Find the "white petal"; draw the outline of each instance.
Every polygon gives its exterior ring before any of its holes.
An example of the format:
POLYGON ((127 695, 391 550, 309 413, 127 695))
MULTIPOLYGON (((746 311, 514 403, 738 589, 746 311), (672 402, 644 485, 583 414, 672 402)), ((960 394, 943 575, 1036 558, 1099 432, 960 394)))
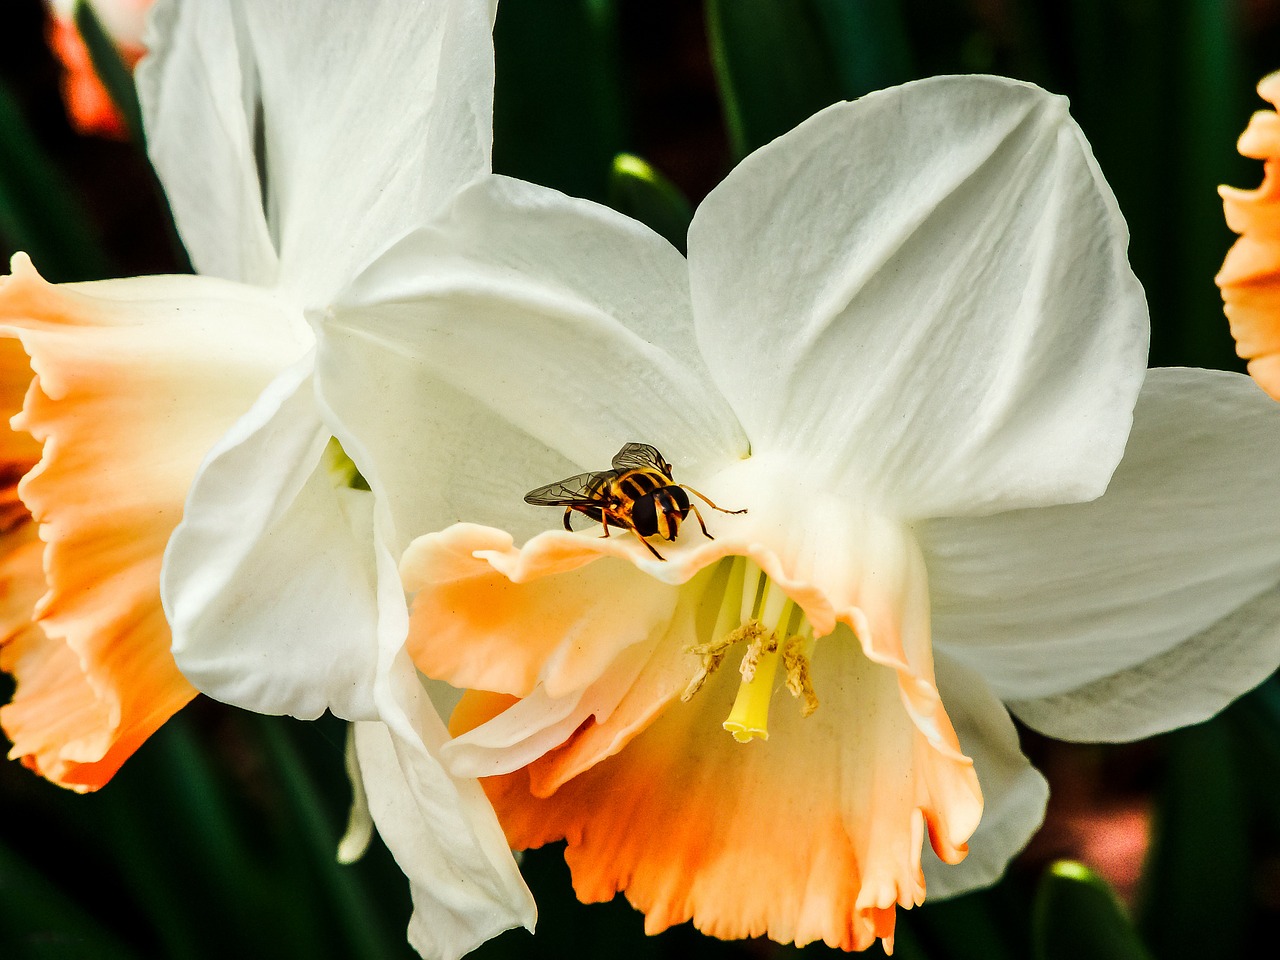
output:
MULTIPOLYGON (((419 740, 399 736, 388 726, 374 721, 356 724, 356 744, 369 805, 380 835, 409 879, 415 911, 408 931, 411 944, 425 957, 455 960, 502 931, 517 926, 533 929, 537 910, 521 879, 486 798, 475 780, 451 779, 419 740), (500 869, 490 858, 503 857, 507 863, 500 869)), ((438 742, 446 737, 438 719, 429 707, 416 718, 438 742)))
POLYGON ((321 325, 320 395, 363 454, 348 448, 375 489, 391 497, 399 535, 413 536, 462 518, 518 531, 550 527, 556 519, 522 503, 523 492, 582 471, 607 469, 613 455, 629 440, 654 443, 686 478, 746 454, 746 443, 730 410, 711 385, 691 335, 684 259, 655 233, 603 207, 496 176, 479 182, 463 193, 441 227, 416 232, 390 251, 356 283, 344 301, 321 325))
POLYGON ((1272 675, 1280 658, 1280 587, 1272 587, 1196 636, 1141 664, 1068 692, 1036 700, 1017 701, 1008 705, 1018 718, 1036 730, 1059 739, 1077 741, 1128 742, 1209 719, 1243 693, 1272 675))
POLYGON ((737 411, 756 451, 789 453, 845 489, 871 495, 900 517, 923 518, 1089 499, 1101 493, 1120 456, 1145 364, 1148 324, 1143 293, 1126 260, 1127 229, 1080 130, 1068 116, 1066 101, 1024 83, 985 77, 946 77, 917 82, 828 108, 743 161, 700 206, 689 235, 690 274, 698 338, 717 383, 737 411))
POLYGON ((376 658, 376 586, 371 527, 372 495, 338 486, 323 461, 330 434, 320 419, 313 399, 310 355, 278 377, 253 407, 213 449, 193 484, 182 519, 166 550, 161 589, 179 667, 192 683, 214 698, 259 712, 313 718, 327 709, 349 720, 374 717, 371 694, 376 658))
POLYGON ((256 70, 240 18, 227 0, 194 3, 160 0, 154 6, 146 43, 149 49, 136 74, 150 157, 160 176, 182 238, 197 272, 263 286, 273 283, 277 272, 277 261, 262 206, 253 142, 253 91, 256 86, 256 70))
MULTIPOLYGON (((1280 410, 1242 375, 1213 371, 1171 369, 1151 371, 1135 410, 1134 430, 1124 457, 1106 494, 1097 501, 972 519, 934 521, 921 527, 934 604, 935 643, 983 675, 1003 699, 1035 699, 1069 691, 1158 657, 1228 616, 1280 581, 1280 410)), ((1258 629, 1250 645, 1237 641, 1222 665, 1222 686, 1239 694, 1280 661, 1280 633, 1258 629)), ((1254 618, 1244 613, 1228 632, 1255 630, 1254 618)), ((1192 713, 1225 695, 1208 691, 1192 713)), ((1188 705, 1165 703, 1171 717, 1188 705)))
POLYGON ((373 695, 382 723, 356 725, 357 751, 370 811, 379 832, 409 880, 415 909, 409 928, 409 942, 425 957, 454 960, 501 931, 519 925, 532 931, 537 908, 518 870, 494 811, 477 780, 452 777, 436 759, 449 736, 404 647, 409 617, 394 558, 384 546, 389 517, 381 504, 375 519, 378 584, 378 665, 373 695))
POLYGON ((1007 713, 980 676, 939 653, 934 664, 944 704, 955 727, 962 751, 974 761, 984 801, 982 820, 969 842, 969 855, 957 865, 943 864, 926 844, 923 864, 929 901, 950 897, 993 884, 1002 876, 1009 861, 1025 846, 1043 821, 1049 786, 1021 752, 1017 732, 1007 713))
POLYGON ((400 0, 314 3, 301 0, 253 0, 241 6, 256 57, 264 132, 267 205, 281 259, 282 282, 312 305, 322 305, 389 243, 432 216, 461 186, 489 169, 493 86, 492 15, 490 0, 454 0, 406 5, 400 0))

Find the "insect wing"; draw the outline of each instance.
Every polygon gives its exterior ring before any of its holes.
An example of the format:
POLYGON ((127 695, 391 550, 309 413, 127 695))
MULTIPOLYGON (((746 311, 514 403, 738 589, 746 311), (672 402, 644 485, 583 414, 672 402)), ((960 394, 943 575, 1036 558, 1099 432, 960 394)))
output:
POLYGON ((616 474, 612 471, 585 473, 534 489, 525 495, 524 500, 531 505, 572 507, 593 505, 598 502, 601 490, 616 474))
POLYGON ((620 471, 643 469, 651 469, 656 470, 669 479, 672 477, 672 469, 659 451, 650 444, 632 442, 624 445, 612 461, 613 470, 620 471))

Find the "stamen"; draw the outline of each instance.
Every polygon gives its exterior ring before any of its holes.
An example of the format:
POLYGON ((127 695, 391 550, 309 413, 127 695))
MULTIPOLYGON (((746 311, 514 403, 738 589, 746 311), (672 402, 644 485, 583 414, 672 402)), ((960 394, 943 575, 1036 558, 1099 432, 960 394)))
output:
POLYGON ((794 698, 804 698, 801 710, 802 717, 807 717, 813 714, 820 704, 813 686, 810 673, 810 661, 805 651, 812 642, 812 638, 795 635, 788 639, 783 648, 783 664, 786 677, 786 687, 794 698))
POLYGON ((759 621, 754 620, 741 627, 730 636, 731 640, 741 639, 747 641, 747 650, 740 664, 739 671, 744 682, 750 682, 753 678, 761 655, 765 652, 771 652, 777 649, 777 645, 772 635, 767 633, 759 621))
POLYGON ((745 624, 759 617, 764 593, 768 585, 767 577, 755 562, 747 558, 743 558, 743 582, 742 597, 739 623, 745 624))
POLYGON ((709 642, 689 648, 688 652, 700 657, 703 662, 681 696, 681 702, 688 702, 701 688, 709 677, 722 663, 730 647, 736 642, 735 627, 739 623, 740 591, 744 585, 743 574, 747 560, 742 557, 734 557, 730 562, 727 579, 715 623, 712 629, 709 642))
POLYGON ((742 556, 731 559, 726 579, 718 581, 723 592, 709 641, 691 647, 687 650, 702 661, 680 698, 687 703, 705 684, 710 675, 721 666, 731 648, 740 642, 746 645, 739 667, 741 682, 728 718, 722 726, 741 743, 756 739, 768 739, 768 715, 779 665, 783 668, 786 687, 793 697, 802 700, 801 715, 808 718, 820 705, 811 680, 811 658, 814 646, 813 632, 802 609, 768 578, 755 562, 742 556))
POLYGON ((732 634, 716 640, 689 648, 688 652, 701 657, 702 663, 680 698, 682 702, 689 702, 701 688, 709 677, 721 664, 735 640, 732 634))

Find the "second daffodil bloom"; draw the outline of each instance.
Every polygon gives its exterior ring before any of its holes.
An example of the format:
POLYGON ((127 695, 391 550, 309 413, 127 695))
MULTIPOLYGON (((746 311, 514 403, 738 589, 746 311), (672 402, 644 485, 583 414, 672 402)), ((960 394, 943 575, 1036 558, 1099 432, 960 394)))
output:
POLYGON ((50 15, 48 34, 50 46, 61 62, 63 73, 61 79, 63 97, 71 123, 81 134, 98 134, 124 140, 128 135, 123 118, 97 75, 88 49, 75 23, 77 6, 86 3, 100 23, 106 36, 111 39, 124 66, 131 69, 146 51, 142 43, 146 14, 153 0, 48 0, 50 15))
MULTIPOLYGON (((1230 250, 1217 277, 1239 356, 1249 359, 1249 371, 1261 387, 1280 401, 1280 116, 1273 110, 1256 112, 1239 141, 1239 150, 1244 156, 1265 161, 1263 182, 1254 191, 1220 186, 1228 226, 1240 236, 1230 250)), ((1258 85, 1258 94, 1273 105, 1280 104, 1280 72, 1265 77, 1258 85)))
POLYGON ((436 216, 458 189, 489 170, 493 76, 491 0, 453 0, 416 4, 291 0, 162 0, 153 8, 147 56, 137 73, 149 148, 198 276, 145 277, 51 286, 21 254, 0 283, 0 332, 8 337, 0 395, 16 405, 15 380, 32 381, 14 428, 31 434, 5 435, 5 668, 17 675, 16 699, 0 713, 18 756, 48 778, 79 790, 100 787, 129 755, 198 689, 258 712, 314 717, 327 709, 356 723, 355 751, 379 831, 414 882, 413 944, 428 957, 456 957, 505 927, 533 922, 534 907, 486 798, 475 781, 450 778, 432 754, 448 732, 428 702, 403 648, 409 614, 395 565, 406 541, 389 524, 376 476, 363 486, 356 475, 359 445, 327 412, 325 363, 336 366, 325 331, 338 297, 387 246, 436 216), (22 374, 17 342, 31 361, 22 374), (35 543, 25 511, 40 525, 35 543))
POLYGON ((413 541, 400 568, 413 602, 409 650, 423 673, 465 689, 444 753, 455 774, 481 776, 511 843, 524 849, 564 838, 578 896, 593 902, 624 892, 654 932, 687 920, 719 938, 757 936, 859 949, 893 936, 896 909, 992 882, 1041 821, 1047 785, 1022 755, 1008 709, 1051 736, 1130 739, 1204 718, 1267 675, 1280 659, 1280 416, 1243 376, 1144 368, 1149 330, 1143 293, 1126 262, 1127 229, 1064 100, 1017 81, 972 77, 927 80, 828 108, 740 163, 695 213, 686 259, 653 232, 606 209, 500 177, 473 183, 438 224, 406 238, 361 277, 329 332, 348 364, 328 397, 386 488, 399 529, 432 530, 441 516, 463 521, 413 541), (577 514, 577 532, 562 529, 562 510, 525 504, 526 491, 609 465, 627 442, 653 445, 701 512, 650 543, 577 514), (468 323, 448 321, 460 301, 468 323))

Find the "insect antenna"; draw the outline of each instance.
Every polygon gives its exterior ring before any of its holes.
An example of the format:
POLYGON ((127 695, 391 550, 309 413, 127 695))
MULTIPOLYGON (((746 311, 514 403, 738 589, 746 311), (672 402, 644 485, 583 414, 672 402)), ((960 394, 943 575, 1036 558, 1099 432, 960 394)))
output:
MULTIPOLYGON (((685 484, 678 484, 681 488, 703 500, 708 505, 717 511, 732 515, 743 514, 748 512, 746 508, 735 510, 731 510, 720 507, 709 498, 692 487, 685 484)), ((701 523, 701 515, 698 514, 699 519, 701 523)))

